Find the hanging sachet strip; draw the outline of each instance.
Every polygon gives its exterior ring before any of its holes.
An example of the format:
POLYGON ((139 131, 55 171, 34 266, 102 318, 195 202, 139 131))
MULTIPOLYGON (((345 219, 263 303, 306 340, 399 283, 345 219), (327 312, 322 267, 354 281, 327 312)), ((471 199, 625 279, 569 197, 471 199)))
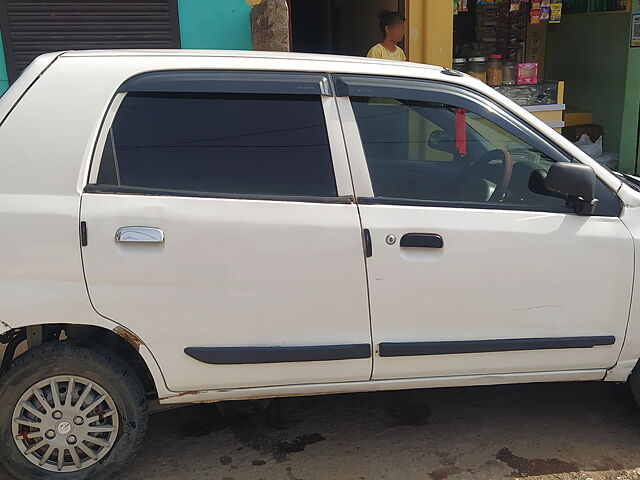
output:
POLYGON ((456 150, 459 155, 464 156, 467 154, 466 129, 466 110, 459 108, 456 111, 455 129, 456 133, 456 150))

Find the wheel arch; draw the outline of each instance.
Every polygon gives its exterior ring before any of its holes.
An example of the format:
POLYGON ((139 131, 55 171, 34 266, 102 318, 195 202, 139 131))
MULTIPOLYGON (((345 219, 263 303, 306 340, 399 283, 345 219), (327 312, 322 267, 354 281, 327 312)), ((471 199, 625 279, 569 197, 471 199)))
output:
POLYGON ((119 325, 111 329, 101 326, 81 324, 35 324, 22 327, 13 328, 0 335, 0 344, 4 344, 5 348, 0 357, 0 373, 7 369, 15 358, 32 348, 44 343, 63 341, 70 341, 83 346, 99 345, 122 357, 133 370, 142 383, 149 399, 157 398, 160 392, 165 390, 164 381, 155 360, 146 346, 139 337, 129 330, 119 325))

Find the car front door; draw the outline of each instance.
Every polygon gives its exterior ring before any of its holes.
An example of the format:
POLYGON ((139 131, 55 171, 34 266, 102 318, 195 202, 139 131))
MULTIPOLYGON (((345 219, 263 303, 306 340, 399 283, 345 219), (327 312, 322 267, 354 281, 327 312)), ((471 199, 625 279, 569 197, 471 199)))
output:
POLYGON ((579 216, 566 207, 566 198, 545 189, 544 182, 548 169, 555 161, 571 161, 556 147, 487 98, 466 89, 425 81, 354 76, 343 76, 336 79, 339 106, 345 132, 363 227, 371 243, 367 263, 375 357, 373 379, 380 379, 606 369, 615 364, 623 341, 630 303, 633 268, 633 248, 631 236, 618 217, 621 208, 617 197, 599 181, 597 188, 598 205, 593 216, 579 216))
POLYGON ((158 362, 170 390, 176 391, 368 380, 371 372, 371 343, 364 258, 360 226, 335 104, 326 75, 256 72, 172 71, 148 73, 129 80, 119 90, 107 115, 88 184, 82 197, 81 218, 87 234, 82 251, 89 296, 98 313, 128 328, 146 343, 158 362))

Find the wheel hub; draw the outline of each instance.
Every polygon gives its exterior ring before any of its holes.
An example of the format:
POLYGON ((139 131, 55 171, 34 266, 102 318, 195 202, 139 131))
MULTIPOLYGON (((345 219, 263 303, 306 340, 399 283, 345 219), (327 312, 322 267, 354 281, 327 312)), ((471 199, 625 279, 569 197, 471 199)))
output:
POLYGON ((27 390, 19 400, 14 410, 12 425, 14 440, 21 453, 32 463, 45 470, 59 472, 72 472, 84 469, 100 461, 112 448, 118 435, 119 417, 115 403, 109 394, 101 387, 85 378, 66 376, 55 376, 37 383, 27 390))
POLYGON ((71 422, 67 421, 68 420, 64 420, 60 422, 59 422, 57 426, 57 432, 61 435, 67 435, 71 432, 73 427, 72 426, 71 422))

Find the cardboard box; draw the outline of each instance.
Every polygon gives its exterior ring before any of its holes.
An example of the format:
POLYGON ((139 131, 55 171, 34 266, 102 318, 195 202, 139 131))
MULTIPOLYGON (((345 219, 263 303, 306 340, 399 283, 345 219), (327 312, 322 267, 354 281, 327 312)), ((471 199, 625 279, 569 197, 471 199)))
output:
POLYGON ((582 111, 575 109, 567 108, 565 112, 564 117, 565 127, 581 125, 592 124, 593 120, 593 114, 590 112, 582 111))
POLYGON ((565 126, 562 130, 562 135, 566 138, 573 142, 577 142, 583 134, 588 134, 592 142, 595 142, 599 137, 603 135, 603 130, 602 126, 593 124, 583 125, 565 126))

